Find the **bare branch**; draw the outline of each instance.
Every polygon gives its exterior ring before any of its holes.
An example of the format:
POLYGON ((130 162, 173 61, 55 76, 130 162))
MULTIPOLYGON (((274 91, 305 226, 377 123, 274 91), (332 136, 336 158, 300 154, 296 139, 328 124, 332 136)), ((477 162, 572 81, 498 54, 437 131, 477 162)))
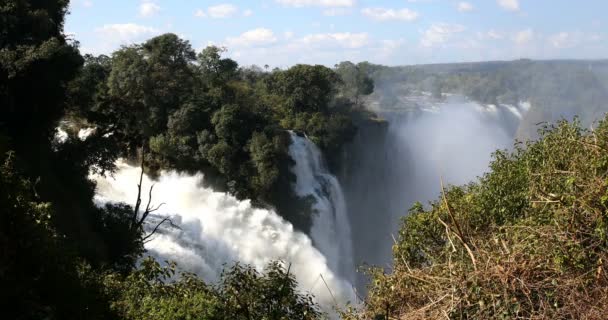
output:
POLYGON ((150 187, 149 192, 149 198, 146 207, 145 211, 143 213, 141 218, 137 223, 138 226, 143 226, 143 224, 150 213, 150 207, 152 199, 152 193, 154 185, 154 184, 150 187))
POLYGON ((141 203, 141 189, 143 180, 144 170, 144 159, 143 146, 142 148, 142 149, 141 171, 138 186, 137 184, 138 190, 137 199, 132 218, 132 227, 135 227, 138 223, 137 224, 137 219, 141 203))
POLYGON ((157 211, 158 210, 164 205, 167 203, 162 203, 160 204, 156 207, 148 210, 150 213, 153 212, 157 211))
POLYGON ((457 230, 457 232, 462 241, 466 240, 458 222, 452 212, 452 209, 447 200, 447 198, 445 192, 443 181, 443 180, 440 176, 440 181, 441 187, 442 197, 446 206, 448 213, 452 221, 455 225, 457 230))
POLYGON ((333 300, 335 305, 337 306, 338 304, 336 299, 327 283, 324 278, 322 274, 320 274, 320 277, 323 282, 328 290, 333 300))
POLYGON ((152 200, 152 193, 154 186, 154 184, 152 184, 149 190, 149 197, 148 202, 146 206, 146 211, 149 211, 151 202, 152 200))
MULTIPOLYGON (((440 178, 441 186, 442 197, 446 206, 449 215, 452 221, 456 227, 455 235, 461 242, 465 248, 470 257, 473 264, 474 270, 477 271, 477 267, 476 260, 472 251, 467 243, 467 239, 465 238, 461 228, 453 213, 452 212, 451 207, 448 202, 445 192, 442 178, 440 178)), ((439 219, 442 224, 448 229, 449 229, 448 225, 439 219)), ((449 235, 448 238, 449 240, 449 235)))
POLYGON ((150 240, 147 240, 154 235, 157 232, 159 227, 164 223, 168 221, 169 222, 171 226, 175 226, 171 220, 170 218, 166 217, 156 225, 152 232, 145 236, 142 240, 145 244, 146 243, 150 240))

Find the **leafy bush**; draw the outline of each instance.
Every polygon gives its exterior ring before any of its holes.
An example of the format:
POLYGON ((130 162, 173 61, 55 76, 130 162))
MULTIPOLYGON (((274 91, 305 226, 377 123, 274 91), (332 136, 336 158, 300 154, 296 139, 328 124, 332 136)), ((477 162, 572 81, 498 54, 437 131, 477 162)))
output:
POLYGON ((299 319, 306 320, 319 319, 322 315, 310 295, 297 293, 295 278, 278 262, 269 263, 265 273, 261 274, 251 267, 237 264, 223 273, 218 285, 208 285, 193 274, 183 273, 179 275, 179 280, 170 280, 176 276, 176 265, 171 263, 164 267, 150 257, 143 260, 140 268, 125 278, 112 274, 105 277, 106 293, 113 298, 112 307, 125 319, 212 319, 217 320, 248 319, 299 319))

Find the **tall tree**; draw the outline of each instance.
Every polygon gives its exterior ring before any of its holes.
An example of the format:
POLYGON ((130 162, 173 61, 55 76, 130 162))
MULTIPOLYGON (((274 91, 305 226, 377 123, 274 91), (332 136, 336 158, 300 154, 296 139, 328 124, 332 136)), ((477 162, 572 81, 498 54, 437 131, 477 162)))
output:
POLYGON ((296 65, 284 71, 280 71, 273 73, 273 77, 268 81, 271 92, 282 96, 286 98, 286 105, 287 111, 292 113, 305 112, 328 112, 330 103, 336 91, 336 87, 340 80, 339 76, 330 69, 326 67, 319 65, 312 66, 308 65, 296 65))
POLYGON ((372 93, 374 89, 374 83, 368 74, 369 70, 369 63, 363 62, 356 65, 349 61, 345 61, 337 65, 335 71, 341 77, 342 81, 340 88, 341 95, 353 101, 356 106, 361 106, 361 96, 368 95, 372 93))
POLYGON ((63 34, 64 16, 67 10, 68 1, 34 1, 6 0, 1 3, 2 21, 0 28, 0 116, 0 129, 13 140, 13 145, 17 147, 26 145, 31 149, 42 141, 50 139, 57 122, 63 113, 66 82, 73 78, 83 61, 75 45, 67 42, 63 34))

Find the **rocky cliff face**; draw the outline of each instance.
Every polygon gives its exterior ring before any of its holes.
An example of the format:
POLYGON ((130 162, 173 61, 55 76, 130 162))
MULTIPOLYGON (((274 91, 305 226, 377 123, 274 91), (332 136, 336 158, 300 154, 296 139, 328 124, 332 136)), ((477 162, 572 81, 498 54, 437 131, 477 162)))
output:
MULTIPOLYGON (((353 252, 355 264, 360 265, 364 263, 381 265, 389 261, 391 254, 391 246, 390 233, 393 222, 391 216, 389 185, 386 181, 393 169, 385 165, 389 153, 386 147, 387 143, 388 123, 384 120, 377 120, 369 119, 358 124, 358 131, 352 142, 344 148, 342 165, 338 178, 343 185, 350 220, 353 238, 353 252)), ((357 287, 362 288, 364 283, 362 276, 358 273, 357 287)))

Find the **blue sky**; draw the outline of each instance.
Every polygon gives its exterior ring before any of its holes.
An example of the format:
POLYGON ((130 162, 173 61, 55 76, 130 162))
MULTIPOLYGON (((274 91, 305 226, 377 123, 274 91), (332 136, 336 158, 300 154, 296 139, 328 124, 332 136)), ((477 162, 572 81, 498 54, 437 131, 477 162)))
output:
POLYGON ((608 58, 608 0, 393 0, 271 0, 249 1, 153 0, 73 0, 64 30, 80 41, 83 53, 108 54, 123 45, 141 42, 158 34, 172 32, 188 40, 197 51, 211 44, 227 47, 226 54, 244 65, 256 64, 284 67, 299 63, 316 63, 331 66, 340 61, 367 61, 389 65, 494 60, 508 60, 522 58, 545 59, 559 59, 563 58, 586 59, 608 58))

